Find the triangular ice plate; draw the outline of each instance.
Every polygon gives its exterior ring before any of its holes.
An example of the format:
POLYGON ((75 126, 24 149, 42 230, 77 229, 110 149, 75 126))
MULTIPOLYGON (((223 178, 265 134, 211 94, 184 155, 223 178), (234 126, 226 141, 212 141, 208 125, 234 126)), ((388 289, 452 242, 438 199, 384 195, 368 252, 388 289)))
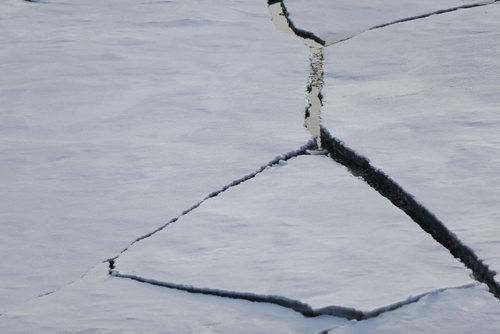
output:
POLYGON ((153 236, 134 245, 117 260, 116 269, 122 274, 170 284, 236 293, 279 296, 304 303, 316 309, 333 305, 364 310, 373 310, 432 290, 471 283, 468 271, 441 246, 435 242, 402 212, 360 180, 356 179, 343 167, 334 163, 326 156, 300 156, 287 163, 270 168, 258 176, 206 202, 197 209, 153 236))

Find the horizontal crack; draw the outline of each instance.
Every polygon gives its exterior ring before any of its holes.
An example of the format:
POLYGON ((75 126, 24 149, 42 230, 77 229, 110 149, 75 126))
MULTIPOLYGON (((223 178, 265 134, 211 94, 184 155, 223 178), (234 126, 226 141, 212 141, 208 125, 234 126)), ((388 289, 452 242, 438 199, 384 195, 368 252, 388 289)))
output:
POLYGON ((111 270, 110 275, 114 277, 128 279, 147 284, 186 292, 196 294, 201 294, 219 297, 271 304, 290 309, 301 314, 306 317, 333 316, 350 320, 356 320, 360 321, 376 317, 384 313, 392 311, 416 302, 426 296, 452 289, 461 289, 476 286, 474 283, 456 287, 443 288, 420 294, 416 296, 407 298, 406 300, 385 306, 369 311, 363 311, 353 308, 333 305, 317 309, 312 308, 311 306, 298 300, 276 295, 262 295, 253 293, 232 291, 208 288, 200 288, 189 285, 185 285, 145 278, 135 275, 123 274, 116 270, 111 270))
POLYGON ((275 295, 262 295, 251 293, 231 291, 217 289, 199 288, 192 286, 159 281, 153 279, 149 279, 134 275, 122 274, 113 269, 110 276, 129 279, 143 283, 187 292, 195 294, 201 294, 233 299, 272 304, 287 308, 300 313, 306 317, 315 317, 325 315, 340 317, 352 320, 354 319, 359 320, 363 319, 363 312, 352 308, 347 308, 339 306, 331 306, 326 308, 315 310, 310 306, 297 300, 275 295))
POLYGON ((337 162, 343 165, 355 176, 360 177, 369 185, 379 193, 404 212, 426 232, 430 234, 432 238, 446 248, 453 256, 461 261, 465 266, 471 270, 475 279, 487 285, 491 293, 498 299, 500 299, 500 287, 494 278, 496 272, 488 268, 477 256, 472 250, 461 242, 456 235, 446 228, 446 226, 434 215, 422 205, 415 200, 412 195, 407 192, 398 184, 381 171, 372 166, 367 159, 344 145, 341 141, 335 138, 322 126, 321 130, 322 148, 326 150, 331 158, 337 162))
POLYGON ((217 196, 231 188, 239 185, 253 178, 268 168, 278 164, 282 161, 287 161, 298 156, 307 154, 308 150, 316 148, 316 144, 314 140, 310 140, 307 144, 301 147, 297 150, 294 150, 275 158, 255 171, 239 179, 235 180, 229 184, 209 194, 200 201, 188 209, 183 211, 180 215, 171 219, 171 220, 152 231, 134 240, 117 255, 103 262, 108 262, 110 271, 114 269, 116 259, 136 243, 148 238, 161 231, 169 225, 178 221, 182 217, 188 214, 202 205, 206 201, 217 196))

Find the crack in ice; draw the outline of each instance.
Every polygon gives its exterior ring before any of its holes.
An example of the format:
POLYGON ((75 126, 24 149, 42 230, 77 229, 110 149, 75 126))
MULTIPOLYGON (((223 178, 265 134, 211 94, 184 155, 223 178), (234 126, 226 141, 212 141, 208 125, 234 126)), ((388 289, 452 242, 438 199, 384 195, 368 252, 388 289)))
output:
MULTIPOLYGON (((71 285, 84 278, 95 268, 100 264, 108 264, 108 273, 111 275, 115 270, 115 260, 128 250, 131 246, 140 241, 148 238, 162 230, 172 223, 176 222, 182 217, 188 214, 200 206, 206 201, 217 196, 231 188, 235 187, 255 177, 259 174, 263 172, 268 168, 278 165, 283 161, 287 161, 300 155, 315 154, 316 152, 309 151, 316 149, 316 144, 314 140, 311 140, 300 148, 278 156, 253 172, 226 185, 216 191, 211 192, 200 201, 188 209, 183 211, 182 213, 165 224, 150 232, 134 240, 117 255, 111 258, 104 260, 102 260, 92 266, 81 275, 74 279, 54 289, 31 298, 16 306, 16 308, 33 300, 51 295, 58 292, 64 288, 71 285)), ((9 313, 9 311, 4 311, 0 316, 1 317, 9 313)))
POLYGON ((500 2, 500 0, 492 0, 488 1, 485 1, 474 3, 443 9, 428 13, 414 16, 405 18, 390 22, 374 26, 367 30, 374 30, 386 27, 397 24, 402 23, 413 21, 425 18, 436 15, 440 15, 460 10, 474 8, 491 5, 495 3, 500 2))
POLYGON ((294 25, 284 4, 283 1, 269 0, 268 5, 272 20, 277 29, 296 36, 302 39, 305 45, 309 48, 310 74, 308 79, 307 94, 308 106, 305 112, 305 120, 304 125, 316 140, 318 148, 321 148, 320 130, 322 101, 323 73, 323 49, 325 41, 310 32, 298 28, 294 25))
POLYGON ((470 9, 485 6, 492 5, 500 2, 500 0, 487 0, 489 1, 484 1, 470 4, 466 4, 459 6, 442 9, 427 13, 414 16, 408 17, 393 21, 377 25, 350 35, 325 41, 325 47, 343 42, 351 39, 367 32, 387 27, 394 25, 418 20, 430 17, 432 16, 445 14, 461 10, 470 9))
POLYGON ((344 145, 341 141, 335 138, 323 127, 321 129, 322 146, 329 154, 330 158, 347 168, 354 176, 362 178, 367 184, 405 213, 436 241, 447 249, 453 256, 461 261, 466 267, 472 271, 474 279, 487 285, 489 290, 496 298, 500 300, 500 286, 495 279, 496 272, 492 270, 478 258, 472 249, 467 246, 453 233, 432 213, 420 203, 416 201, 412 195, 404 190, 401 186, 380 170, 372 166, 368 159, 344 145))
POLYGON ((148 238, 161 231, 169 225, 178 221, 182 217, 190 213, 199 207, 208 200, 217 196, 231 188, 235 187, 255 177, 270 167, 277 165, 282 161, 287 161, 298 156, 308 154, 309 150, 313 149, 317 146, 314 141, 309 141, 308 143, 296 150, 291 151, 282 155, 276 157, 272 160, 255 171, 224 186, 218 190, 210 193, 201 200, 189 208, 185 210, 179 215, 171 219, 171 220, 152 231, 134 240, 117 255, 105 261, 109 263, 109 269, 113 271, 114 267, 115 261, 119 256, 125 252, 136 243, 148 238))
POLYGON ((271 304, 290 309, 301 314, 306 317, 332 316, 342 318, 361 321, 376 317, 384 313, 390 312, 416 302, 427 296, 437 294, 448 290, 470 288, 478 285, 475 283, 453 287, 442 288, 423 293, 416 296, 411 296, 404 300, 368 311, 364 311, 349 307, 335 305, 319 308, 313 308, 309 305, 298 300, 276 295, 263 295, 254 293, 233 291, 209 288, 201 288, 190 285, 179 284, 151 279, 129 274, 123 274, 116 270, 111 270, 110 275, 114 277, 133 280, 142 283, 186 292, 194 294, 201 294, 224 298, 271 304))

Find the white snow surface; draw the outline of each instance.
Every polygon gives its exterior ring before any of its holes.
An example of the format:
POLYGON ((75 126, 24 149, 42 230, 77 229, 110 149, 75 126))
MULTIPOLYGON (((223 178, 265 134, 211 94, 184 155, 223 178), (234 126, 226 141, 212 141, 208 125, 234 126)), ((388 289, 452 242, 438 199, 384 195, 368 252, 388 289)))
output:
MULTIPOLYGON (((271 21, 265 1, 221 0, 42 0, 38 4, 18 0, 0 1, 0 333, 317 333, 330 328, 332 333, 392 333, 413 332, 494 333, 500 330, 498 301, 481 286, 435 293, 400 309, 360 323, 326 316, 309 319, 296 312, 273 305, 191 294, 108 276, 104 260, 115 255, 136 238, 157 228, 213 191, 253 171, 276 156, 302 146, 310 137, 303 125, 308 68, 308 49, 297 39, 276 30, 271 21)), ((399 211, 328 158, 307 156, 292 160, 286 165, 270 168, 256 178, 212 200, 158 234, 135 245, 117 261, 118 268, 182 284, 212 284, 216 287, 288 295, 318 306, 334 304, 371 308, 431 289, 470 282, 467 270, 399 211), (228 250, 215 258, 217 237, 228 250), (161 265, 177 260, 178 272, 161 265), (280 278, 277 269, 291 275, 280 278), (252 274, 263 281, 251 281, 252 274), (333 282, 347 289, 332 287, 333 282)), ((347 145, 366 156, 423 203, 496 270, 500 270, 500 180, 497 172, 500 160, 498 79, 500 75, 500 8, 498 4, 431 17, 370 32, 325 49, 325 75, 323 123, 347 145)), ((475 1, 286 1, 295 25, 323 36, 350 34, 386 22, 475 1)))

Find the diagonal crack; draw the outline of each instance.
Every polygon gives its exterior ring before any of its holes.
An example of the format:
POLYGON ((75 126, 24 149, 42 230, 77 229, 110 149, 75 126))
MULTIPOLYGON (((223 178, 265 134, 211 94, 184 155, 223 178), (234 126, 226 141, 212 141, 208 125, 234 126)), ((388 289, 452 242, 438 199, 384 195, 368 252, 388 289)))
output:
POLYGON ((474 283, 455 287, 450 287, 438 289, 423 293, 416 296, 412 296, 402 301, 368 311, 364 311, 349 307, 334 305, 316 309, 307 304, 300 301, 282 296, 274 295, 263 295, 254 293, 223 290, 219 289, 194 287, 194 286, 161 281, 150 279, 135 275, 127 274, 123 274, 116 270, 111 270, 110 275, 114 277, 133 280, 142 283, 186 292, 194 294, 201 294, 214 296, 224 298, 235 299, 270 304, 290 309, 301 314, 306 317, 332 316, 352 320, 356 320, 360 321, 376 317, 384 313, 396 310, 410 304, 415 303, 427 296, 437 294, 448 290, 470 288, 478 285, 474 283))
MULTIPOLYGON (((451 290, 455 290, 471 288, 477 286, 477 282, 469 284, 458 286, 443 288, 434 290, 414 296, 412 296, 403 301, 375 309, 364 313, 365 316, 363 320, 374 318, 384 313, 391 312, 399 309, 405 306, 416 303, 425 297, 435 295, 451 290)), ((318 334, 327 334, 334 329, 339 327, 335 327, 323 331, 318 334)))
POLYGON ((199 207, 206 201, 217 196, 231 188, 238 186, 242 183, 254 178, 268 168, 276 165, 280 163, 280 161, 287 161, 298 156, 308 154, 308 150, 314 149, 316 147, 316 143, 312 140, 303 146, 297 149, 276 157, 255 171, 224 186, 218 190, 211 193, 204 197, 204 198, 188 209, 184 210, 181 214, 171 219, 171 220, 152 231, 139 237, 133 241, 115 256, 105 261, 109 263, 109 267, 110 271, 114 269, 115 261, 119 256, 125 252, 136 243, 148 238, 161 231, 169 225, 178 221, 182 217, 190 213, 199 207))
POLYGON ((439 219, 421 204, 415 200, 411 194, 405 191, 402 187, 381 171, 371 165, 369 160, 346 146, 339 140, 335 138, 322 126, 321 131, 322 146, 329 154, 332 159, 346 167, 354 176, 361 178, 381 195, 389 200, 397 207, 403 211, 426 232, 430 234, 432 238, 446 248, 453 256, 461 261, 466 267, 472 271, 474 278, 478 281, 487 285, 491 293, 498 299, 500 299, 500 287, 494 278, 496 272, 492 270, 477 257, 473 250, 461 242, 456 235, 449 230, 439 219))
POLYGON ((346 41, 365 33, 369 31, 375 30, 398 24, 403 23, 409 22, 426 18, 437 15, 440 15, 457 11, 491 5, 500 2, 500 0, 487 0, 489 1, 476 2, 478 3, 465 4, 460 6, 452 7, 418 15, 405 18, 377 25, 349 36, 334 40, 330 41, 325 41, 325 46, 328 46, 346 41))

